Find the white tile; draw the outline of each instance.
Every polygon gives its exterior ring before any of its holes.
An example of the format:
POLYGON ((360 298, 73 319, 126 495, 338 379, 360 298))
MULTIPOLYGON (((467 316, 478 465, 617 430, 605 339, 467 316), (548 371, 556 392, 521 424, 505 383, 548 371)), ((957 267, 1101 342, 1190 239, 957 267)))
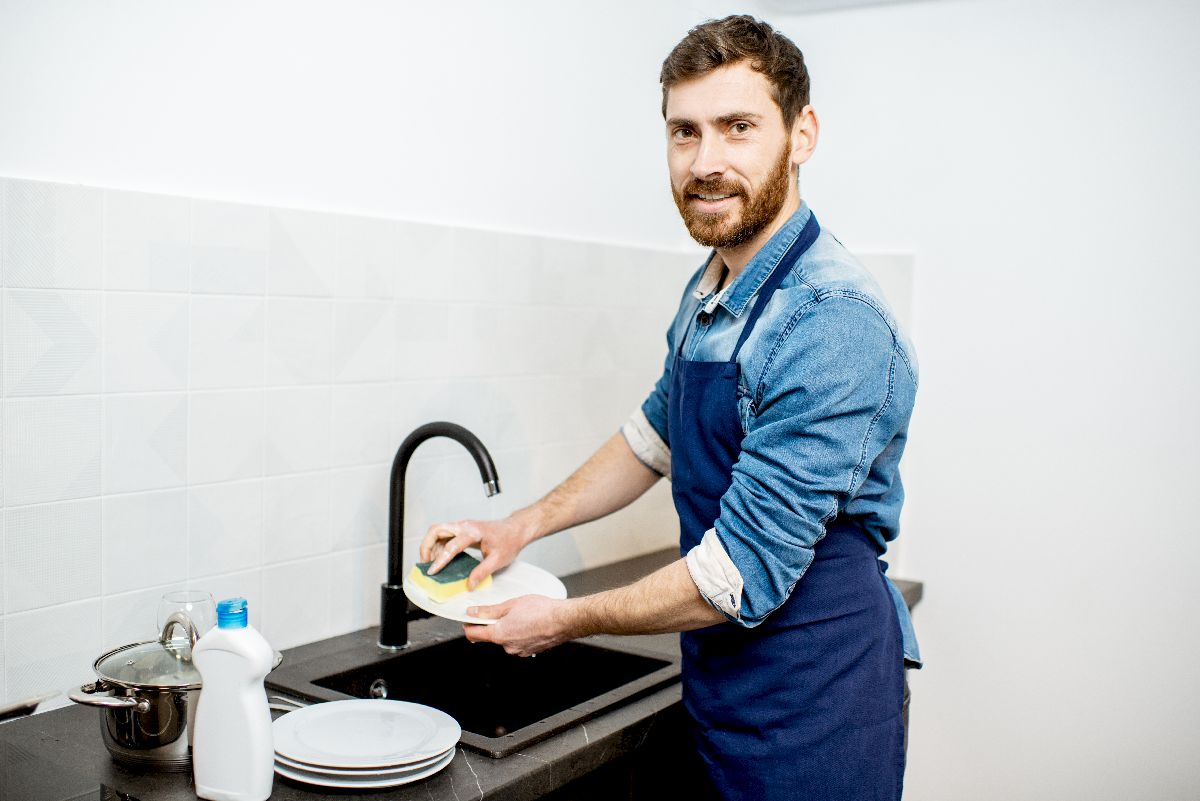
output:
POLYGON ((103 491, 107 494, 184 486, 187 476, 188 401, 185 393, 149 395, 114 395, 104 397, 103 474, 103 491))
POLYGON ((7 617, 4 634, 6 687, 6 700, 13 701, 57 690, 64 693, 76 691, 79 686, 94 679, 92 664, 101 651, 101 601, 95 600, 57 606, 7 617))
MULTIPOLYGON (((6 397, 5 386, 5 376, 6 372, 5 361, 5 341, 6 335, 5 316, 5 309, 6 303, 4 297, 6 293, 0 290, 0 398, 6 397)), ((0 260, 0 286, 2 286, 3 280, 3 262, 0 260)), ((0 494, 0 506, 2 506, 2 494, 0 494)), ((2 197, 0 197, 0 207, 2 207, 2 197)), ((2 187, 0 187, 0 192, 2 192, 2 187)))
POLYGON ((339 297, 358 298, 391 299, 394 293, 395 278, 398 271, 400 240, 399 228, 394 221, 352 216, 344 216, 339 219, 339 241, 335 293, 339 297))
POLYGON ((217 603, 225 599, 240 597, 247 600, 250 624, 261 631, 262 625, 262 572, 260 568, 228 574, 209 576, 192 580, 189 585, 192 589, 200 589, 209 592, 217 603))
POLYGON ((186 389, 188 357, 188 301, 186 297, 175 295, 109 292, 105 299, 104 328, 104 370, 103 387, 106 392, 133 392, 186 389))
POLYGON ((326 638, 330 633, 330 603, 331 581, 328 556, 264 568, 262 572, 263 596, 263 634, 273 647, 280 650, 326 638))
POLYGON ((161 585, 156 587, 105 596, 102 603, 102 652, 126 644, 154 639, 161 633, 157 629, 158 605, 163 594, 175 586, 161 585))
POLYGON ((193 292, 224 294, 263 294, 266 290, 268 256, 270 235, 269 212, 267 208, 219 202, 195 200, 192 204, 192 230, 194 253, 191 287, 193 292))
POLYGON ((425 301, 399 301, 394 308, 394 379, 405 380, 445 376, 453 374, 457 366, 455 357, 457 324, 463 313, 460 307, 425 301))
POLYGON ((103 562, 103 591, 107 596, 185 580, 187 572, 188 519, 186 490, 162 491, 105 497, 102 502, 103 562))
POLYGON ((330 607, 330 635, 334 636, 378 625, 380 621, 381 586, 386 578, 387 545, 378 545, 365 548, 345 551, 332 555, 328 561, 331 582, 330 607))
POLYGON ((46 398, 34 400, 8 400, 4 401, 3 458, 4 500, 10 506, 96 496, 100 489, 101 434, 100 423, 101 404, 99 396, 74 398, 46 398))
POLYGON ((333 464, 337 466, 365 465, 390 460, 399 444, 391 436, 392 386, 388 384, 358 384, 360 385, 335 386, 333 390, 333 464))
POLYGON ((7 702, 12 702, 8 699, 6 691, 5 646, 5 619, 0 615, 0 698, 7 702))
POLYGON ((102 191, 94 188, 9 179, 6 186, 5 213, 0 238, 6 285, 12 287, 39 287, 73 289, 99 289, 101 285, 102 191))
POLYGON ((209 297, 197 295, 191 301, 190 369, 192 389, 240 388, 261 386, 264 378, 265 349, 265 302, 259 298, 209 297))
POLYGON ((141 291, 186 292, 189 286, 192 259, 190 201, 185 198, 134 192, 104 190, 104 286, 108 289, 141 291))
POLYGON ((4 386, 9 397, 93 393, 100 391, 100 332, 101 302, 99 293, 10 290, 4 294, 4 316, 6 352, 4 386))
POLYGON ((327 553, 331 549, 330 518, 331 478, 328 473, 318 472, 265 480, 264 562, 268 564, 327 553))
POLYGON ((534 238, 525 235, 476 229, 460 229, 454 239, 452 275, 456 278, 455 298, 459 300, 494 303, 528 303, 531 295, 535 259, 541 255, 534 238))
POLYGON ((264 434, 263 417, 263 392, 259 390, 235 392, 193 392, 190 397, 188 448, 188 475, 190 483, 197 484, 260 476, 262 472, 264 434))
POLYGON ((271 211, 269 275, 269 291, 272 296, 295 295, 330 297, 333 293, 337 263, 337 215, 297 210, 275 209, 271 211))
POLYGON ((270 298, 267 309, 267 337, 266 380, 269 385, 328 383, 332 376, 332 302, 324 300, 270 298))
POLYGON ((390 464, 337 471, 333 472, 331 529, 334 549, 341 550, 386 542, 388 526, 388 515, 390 464))
POLYGON ((22 611, 89 598, 100 594, 100 499, 87 500, 17 508, 5 510, 5 528, 4 557, 6 609, 9 613, 22 611))
POLYGON ((341 301, 334 306, 334 376, 339 381, 383 381, 392 378, 395 337, 392 303, 341 301))
POLYGON ((260 480, 195 487, 189 489, 188 573, 193 581, 209 576, 235 572, 257 567, 261 564, 263 521, 263 486, 260 480))
POLYGON ((396 298, 404 300, 456 300, 462 283, 455 271, 454 251, 456 239, 462 230, 455 227, 417 223, 396 223, 396 229, 399 240, 399 269, 396 276, 395 287, 396 298))
POLYGON ((266 390, 266 469, 268 476, 319 469, 329 466, 331 458, 331 389, 327 386, 266 390))

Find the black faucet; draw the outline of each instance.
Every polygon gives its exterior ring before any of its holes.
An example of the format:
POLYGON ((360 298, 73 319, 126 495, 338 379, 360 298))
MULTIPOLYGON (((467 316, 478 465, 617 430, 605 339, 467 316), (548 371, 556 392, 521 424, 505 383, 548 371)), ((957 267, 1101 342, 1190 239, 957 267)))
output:
POLYGON ((402 561, 403 543, 405 475, 409 461, 419 445, 430 438, 444 436, 459 442, 470 452, 478 467, 487 497, 498 494, 500 489, 495 467, 487 450, 479 439, 464 427, 448 422, 432 422, 419 427, 409 434, 401 444, 394 458, 391 474, 390 499, 388 572, 387 581, 381 588, 381 624, 378 644, 381 649, 398 650, 407 646, 407 600, 403 591, 403 570, 402 561))

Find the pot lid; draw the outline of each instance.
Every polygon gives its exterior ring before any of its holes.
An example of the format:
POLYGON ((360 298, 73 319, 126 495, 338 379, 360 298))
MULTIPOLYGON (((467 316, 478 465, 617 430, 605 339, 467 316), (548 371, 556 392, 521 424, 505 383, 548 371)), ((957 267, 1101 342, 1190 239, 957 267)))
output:
POLYGON ((201 683, 200 674, 191 661, 191 643, 186 640, 154 640, 124 646, 102 655, 93 666, 99 679, 131 687, 169 689, 197 689, 201 683))

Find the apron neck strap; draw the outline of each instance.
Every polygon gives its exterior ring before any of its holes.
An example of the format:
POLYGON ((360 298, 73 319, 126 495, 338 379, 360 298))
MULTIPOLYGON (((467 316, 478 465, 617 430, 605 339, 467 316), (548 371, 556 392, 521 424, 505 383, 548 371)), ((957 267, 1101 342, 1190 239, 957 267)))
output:
POLYGON ((730 361, 736 363, 740 351, 769 302, 770 298, 786 277, 791 268, 803 255, 816 240, 820 232, 820 227, 814 215, 810 215, 804 227, 772 271, 767 280, 758 291, 758 296, 741 332, 730 361))

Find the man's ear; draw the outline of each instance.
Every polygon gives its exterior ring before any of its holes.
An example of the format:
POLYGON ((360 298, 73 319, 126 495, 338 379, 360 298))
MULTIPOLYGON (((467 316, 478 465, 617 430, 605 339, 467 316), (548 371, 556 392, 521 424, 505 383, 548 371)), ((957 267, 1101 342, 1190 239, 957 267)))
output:
POLYGON ((794 120, 791 131, 791 156, 792 164, 797 167, 805 163, 812 155, 816 147, 819 136, 820 121, 811 105, 806 105, 794 120))

